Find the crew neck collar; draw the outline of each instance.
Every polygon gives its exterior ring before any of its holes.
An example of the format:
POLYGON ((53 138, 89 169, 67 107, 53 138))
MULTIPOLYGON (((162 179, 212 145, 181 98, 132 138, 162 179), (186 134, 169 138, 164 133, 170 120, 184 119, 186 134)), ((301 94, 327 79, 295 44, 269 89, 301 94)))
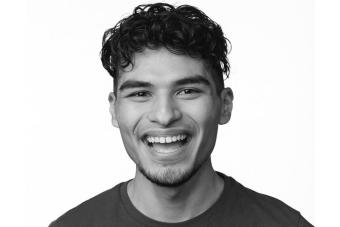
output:
POLYGON ((208 223, 211 218, 219 209, 225 201, 229 199, 228 192, 230 187, 230 183, 227 176, 222 173, 216 171, 217 174, 223 179, 224 183, 223 191, 217 200, 207 210, 193 218, 182 222, 173 223, 161 222, 150 218, 145 215, 138 210, 132 203, 128 195, 127 190, 127 186, 129 181, 123 183, 120 189, 121 198, 123 202, 124 207, 126 211, 131 217, 133 219, 138 223, 140 223, 150 227, 157 226, 173 227, 176 226, 180 227, 181 226, 185 227, 201 225, 203 221, 208 223))

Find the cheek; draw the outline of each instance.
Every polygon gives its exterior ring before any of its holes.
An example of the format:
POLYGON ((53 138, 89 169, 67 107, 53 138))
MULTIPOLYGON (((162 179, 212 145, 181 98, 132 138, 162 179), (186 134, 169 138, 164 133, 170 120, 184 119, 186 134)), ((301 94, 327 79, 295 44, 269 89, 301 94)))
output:
POLYGON ((210 99, 201 99, 203 100, 198 100, 195 102, 188 103, 184 103, 181 107, 182 112, 186 115, 188 116, 192 119, 197 123, 199 127, 211 127, 217 124, 218 124, 218 120, 219 114, 217 110, 217 108, 213 101, 210 99))
POLYGON ((185 109, 182 109, 188 117, 194 122, 196 130, 197 136, 197 141, 196 148, 202 156, 203 159, 207 154, 211 152, 215 144, 216 137, 217 133, 219 116, 218 108, 210 98, 206 100, 200 100, 200 102, 191 103, 191 105, 185 105, 185 109))
POLYGON ((131 156, 131 151, 133 151, 134 150, 136 146, 136 142, 135 137, 136 139, 135 129, 139 119, 137 113, 129 108, 129 106, 123 105, 119 105, 116 113, 116 117, 118 124, 122 140, 126 149, 130 156, 131 156))
POLYGON ((125 147, 129 154, 134 153, 137 147, 139 146, 138 135, 137 131, 141 124, 141 120, 142 120, 144 115, 143 108, 139 105, 135 105, 137 104, 131 105, 130 103, 124 102, 118 102, 116 108, 116 118, 118 123, 121 136, 125 147))
POLYGON ((124 114, 124 112, 119 112, 121 113, 117 113, 117 119, 121 136, 125 149, 130 158, 136 163, 138 163, 139 157, 138 159, 138 154, 137 150, 138 146, 138 141, 135 139, 137 138, 134 132, 135 125, 134 121, 135 122, 134 118, 135 118, 134 114, 124 114))
POLYGON ((143 108, 139 108, 141 107, 137 105, 132 105, 128 103, 122 102, 119 103, 118 102, 115 108, 116 110, 116 118, 121 129, 123 127, 125 130, 128 129, 130 130, 133 129, 140 119, 143 114, 143 108))

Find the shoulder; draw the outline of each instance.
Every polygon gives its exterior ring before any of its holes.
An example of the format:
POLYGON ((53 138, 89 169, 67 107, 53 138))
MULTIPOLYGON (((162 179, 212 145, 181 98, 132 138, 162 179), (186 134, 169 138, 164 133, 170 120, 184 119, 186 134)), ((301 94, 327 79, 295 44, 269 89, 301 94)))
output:
POLYGON ((275 212, 276 213, 280 215, 284 215, 286 214, 289 216, 294 216, 292 217, 299 215, 299 212, 280 200, 271 196, 257 192, 242 185, 238 183, 234 183, 239 185, 235 187, 239 187, 239 196, 240 204, 242 204, 245 209, 253 210, 253 209, 258 211, 259 212, 270 212, 273 216, 275 212))
POLYGON ((229 211, 233 213, 232 217, 239 221, 244 222, 244 226, 272 226, 312 226, 310 225, 301 225, 305 220, 298 211, 288 205, 280 200, 270 196, 257 192, 246 187, 236 181, 232 177, 223 176, 228 184, 228 194, 229 192, 228 200, 233 209, 229 211))
POLYGON ((123 187, 125 183, 120 183, 114 187, 97 195, 68 211, 53 222, 51 223, 49 227, 66 227, 73 226, 71 227, 82 226, 82 227, 89 226, 96 226, 95 223, 110 223, 113 216, 116 212, 119 212, 119 208, 121 197, 120 193, 121 187, 123 187))

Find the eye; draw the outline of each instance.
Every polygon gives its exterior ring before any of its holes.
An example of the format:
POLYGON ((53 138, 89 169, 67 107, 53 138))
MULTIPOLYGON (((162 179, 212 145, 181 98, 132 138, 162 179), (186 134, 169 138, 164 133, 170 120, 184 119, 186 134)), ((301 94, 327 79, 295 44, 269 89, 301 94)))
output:
POLYGON ((139 92, 134 92, 134 93, 127 95, 130 97, 144 97, 149 95, 147 91, 137 91, 139 92))
POLYGON ((126 97, 131 100, 137 102, 142 102, 146 101, 151 97, 151 93, 148 91, 134 91, 136 92, 129 93, 126 97))
POLYGON ((177 94, 180 95, 191 95, 200 93, 200 91, 196 89, 188 88, 180 90, 177 94))

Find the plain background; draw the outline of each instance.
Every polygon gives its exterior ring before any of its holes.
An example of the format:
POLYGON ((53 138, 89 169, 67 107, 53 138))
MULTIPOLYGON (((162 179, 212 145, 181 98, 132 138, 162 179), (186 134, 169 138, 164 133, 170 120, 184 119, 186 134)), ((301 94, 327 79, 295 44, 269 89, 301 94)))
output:
MULTIPOLYGON (((119 131, 110 125, 107 96, 112 87, 112 80, 102 67, 99 58, 103 31, 112 26, 123 17, 131 13, 133 8, 143 1, 127 1, 121 4, 114 1, 75 1, 65 0, 49 2, 41 0, 31 2, 27 6, 28 20, 26 69, 30 77, 25 77, 25 84, 29 86, 24 96, 30 104, 25 111, 30 120, 28 127, 29 132, 26 147, 29 151, 26 155, 26 184, 27 202, 30 206, 26 221, 29 226, 44 226, 64 212, 91 197, 113 186, 134 176, 134 165, 127 155, 121 141, 119 131)), ((197 6, 221 25, 233 46, 230 58, 232 68, 230 78, 225 85, 232 87, 235 96, 233 116, 229 125, 221 126, 215 150, 212 157, 215 169, 233 177, 249 188, 278 198, 298 210, 313 223, 313 116, 313 67, 312 4, 308 1, 233 1, 213 4, 209 1, 177 1, 176 4, 188 3, 197 6)))
MULTIPOLYGON (((3 61, 3 67, 9 74, 13 71, 19 75, 13 79, 16 88, 12 89, 4 84, 1 93, 5 106, 10 106, 15 111, 3 111, 2 125, 3 151, 14 151, 8 156, 13 163, 2 159, 2 173, 6 183, 1 194, 2 201, 9 202, 4 211, 11 213, 2 222, 1 226, 11 226, 15 223, 26 223, 19 226, 45 226, 64 212, 85 200, 121 182, 132 178, 134 174, 134 165, 127 155, 120 139, 119 131, 110 125, 107 96, 112 87, 112 80, 100 65, 99 54, 103 31, 112 26, 121 18, 130 14, 133 8, 143 1, 125 1, 119 4, 114 1, 59 1, 51 2, 34 0, 26 2, 24 9, 13 5, 12 9, 25 15, 25 20, 8 27, 16 43, 6 47, 12 50, 6 59, 14 60, 13 66, 3 61), (6 96, 8 91, 15 93, 9 100, 6 96), (15 123, 11 124, 11 119, 18 119, 15 123), (22 51, 15 51, 17 46, 22 51)), ((312 1, 250 1, 214 1, 167 1, 178 5, 187 3, 195 5, 220 24, 233 45, 230 59, 232 67, 230 76, 225 85, 232 87, 235 93, 234 110, 231 122, 220 128, 218 139, 212 158, 215 169, 233 177, 254 190, 277 197, 299 211, 314 224, 321 223, 322 211, 316 221, 315 213, 325 205, 324 200, 331 199, 336 187, 329 185, 327 194, 320 198, 320 185, 336 179, 320 173, 315 174, 314 155, 318 164, 323 161, 333 173, 337 162, 326 155, 337 151, 325 141, 337 138, 335 133, 328 136, 319 135, 320 130, 326 131, 325 124, 321 124, 319 112, 316 108, 325 104, 324 99, 314 97, 321 91, 330 92, 337 85, 325 86, 324 79, 314 78, 315 73, 332 71, 315 67, 314 63, 322 51, 314 46, 315 39, 320 39, 314 29, 325 29, 314 24, 314 10, 312 1), (323 155, 313 152, 321 148, 327 153, 323 155)), ((328 117, 337 115, 332 110, 328 117)), ((334 104, 330 100, 326 104, 334 104)))

